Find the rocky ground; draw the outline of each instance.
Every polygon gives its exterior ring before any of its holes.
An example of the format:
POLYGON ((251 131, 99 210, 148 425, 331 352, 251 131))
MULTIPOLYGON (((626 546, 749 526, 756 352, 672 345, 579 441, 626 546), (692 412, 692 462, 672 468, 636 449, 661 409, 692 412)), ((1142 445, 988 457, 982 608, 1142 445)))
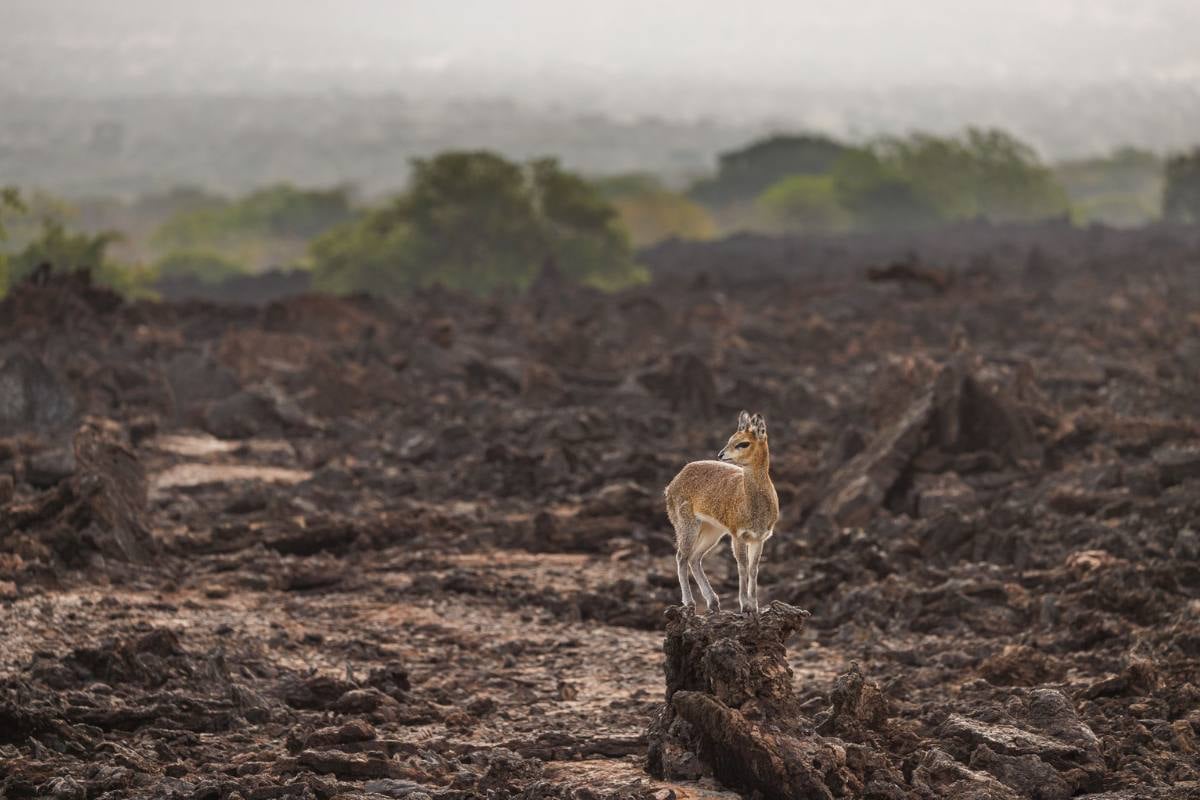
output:
MULTIPOLYGON (((125 303, 78 275, 39 274, 0 305, 0 797, 317 797, 735 798, 738 792, 766 797, 1177 798, 1200 796, 1200 231, 1037 229, 964 229, 928 237, 812 240, 740 238, 707 245, 668 244, 644 254, 656 283, 609 296, 567 286, 548 269, 525 296, 481 301, 433 289, 400 302, 297 294, 259 306, 207 302, 125 303), (761 599, 777 604, 757 620, 664 614, 679 597, 661 488, 685 461, 713 456, 743 407, 766 414, 783 517, 762 561, 761 599)), ((722 549, 705 564, 728 608, 737 596, 734 562, 722 549)))

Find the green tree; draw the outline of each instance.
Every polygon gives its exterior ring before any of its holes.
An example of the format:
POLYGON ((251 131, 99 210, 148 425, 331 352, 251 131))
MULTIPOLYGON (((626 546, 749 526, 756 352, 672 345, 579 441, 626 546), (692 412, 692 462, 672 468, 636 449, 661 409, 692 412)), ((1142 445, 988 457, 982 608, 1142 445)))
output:
POLYGON ((976 217, 980 213, 978 190, 979 177, 975 156, 961 140, 917 133, 905 138, 897 137, 883 138, 872 149, 894 175, 908 181, 925 202, 937 210, 937 217, 947 219, 962 219, 976 217))
POLYGON ((975 164, 978 205, 980 213, 994 221, 1034 221, 1064 214, 1068 209, 1065 192, 1055 179, 1052 171, 1041 163, 1033 148, 1003 131, 995 130, 968 129, 965 139, 965 145, 975 164))
POLYGON ((1032 221, 1062 214, 1068 209, 1065 193, 1050 169, 1042 165, 1032 147, 1003 131, 970 128, 962 137, 948 138, 923 134, 880 140, 873 149, 892 171, 909 182, 917 195, 934 208, 941 219, 956 220, 983 217, 998 222, 1032 221))
POLYGON ((765 223, 769 230, 803 233, 832 233, 847 230, 852 222, 851 214, 840 204, 836 191, 833 177, 826 175, 796 175, 784 179, 770 186, 756 201, 756 210, 765 223))
POLYGON ((170 217, 154 235, 154 243, 162 249, 218 249, 249 237, 309 238, 345 221, 354 214, 348 189, 310 190, 297 189, 287 183, 258 190, 236 200, 218 200, 192 190, 181 190, 172 199, 180 203, 182 210, 170 217))
POLYGON ((1189 224, 1200 224, 1200 148, 1196 148, 1189 153, 1175 155, 1168 159, 1165 177, 1166 181, 1163 198, 1163 217, 1168 221, 1189 224))
POLYGON ((588 182, 579 175, 562 169, 556 159, 544 158, 532 162, 529 167, 533 193, 533 204, 539 228, 543 231, 543 251, 559 265, 563 273, 581 283, 611 289, 639 280, 643 273, 633 264, 629 234, 622 225, 617 210, 588 182))
POLYGON ((896 164, 881 158, 873 149, 855 149, 845 152, 834 166, 832 173, 834 192, 839 204, 851 214, 854 227, 861 230, 893 230, 926 227, 940 221, 941 217, 936 207, 909 178, 905 176, 896 164))
POLYGON ((414 160, 412 184, 406 194, 358 219, 335 228, 317 239, 310 248, 318 286, 335 291, 363 290, 390 293, 435 283, 485 294, 503 287, 524 287, 530 282, 546 258, 553 258, 565 274, 587 284, 608 286, 639 279, 639 272, 631 261, 631 247, 614 209, 585 179, 561 169, 554 159, 538 160, 522 166, 486 151, 444 153, 430 160, 414 160))
POLYGON ((93 233, 68 231, 61 221, 54 219, 43 219, 41 233, 10 258, 11 277, 19 279, 33 272, 40 264, 47 263, 60 270, 89 269, 97 282, 130 297, 153 297, 151 286, 154 280, 153 270, 135 266, 124 266, 111 261, 107 256, 108 247, 121 239, 120 234, 112 231, 93 233))
POLYGON ((314 270, 314 284, 317 288, 336 293, 363 291, 381 295, 395 294, 421 284, 411 228, 405 220, 403 199, 397 199, 383 207, 371 211, 361 218, 334 228, 313 241, 309 251, 314 270))
POLYGON ((1055 176, 1067 194, 1074 221, 1083 224, 1097 222, 1117 226, 1136 226, 1148 223, 1161 215, 1165 184, 1163 159, 1153 152, 1130 147, 1124 147, 1104 156, 1063 162, 1054 167, 1055 176))
POLYGON ((798 135, 774 135, 752 143, 746 147, 723 153, 719 156, 718 172, 715 177, 697 182, 688 193, 697 201, 711 208, 724 209, 743 204, 750 204, 766 189, 784 177, 795 175, 826 175, 847 149, 845 145, 825 136, 802 134, 798 135))
POLYGON ((11 257, 12 276, 18 279, 26 277, 44 262, 62 270, 87 268, 98 272, 106 262, 106 251, 110 245, 120 239, 120 235, 112 231, 95 234, 68 232, 61 221, 47 218, 43 223, 40 235, 31 241, 20 251, 11 257))
POLYGON ((628 231, 635 247, 642 247, 672 238, 700 240, 713 238, 717 233, 716 221, 705 208, 687 197, 667 188, 654 176, 642 172, 607 177, 592 181, 602 195, 612 203, 624 228, 628 231))
MULTIPOLYGON (((25 210, 18 191, 12 187, 0 187, 0 243, 7 241, 7 230, 4 224, 5 212, 21 212, 25 210)), ((10 281, 9 262, 7 253, 0 251, 0 297, 6 296, 10 281)))

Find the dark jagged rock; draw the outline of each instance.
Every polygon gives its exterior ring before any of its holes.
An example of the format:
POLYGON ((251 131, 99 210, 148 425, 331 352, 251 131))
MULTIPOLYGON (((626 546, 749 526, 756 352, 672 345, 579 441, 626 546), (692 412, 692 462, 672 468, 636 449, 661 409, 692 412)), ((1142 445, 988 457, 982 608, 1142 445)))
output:
POLYGON ((36 547, 53 553, 61 565, 82 566, 92 554, 126 562, 147 563, 160 551, 146 521, 147 483, 143 467, 124 441, 122 428, 110 421, 89 418, 77 431, 74 441, 75 472, 69 480, 62 481, 28 503, 10 505, 0 520, 0 538, 37 542, 36 547))
POLYGON ((50 488, 73 475, 76 469, 74 454, 69 448, 54 448, 39 452, 29 457, 25 462, 24 477, 25 481, 35 488, 44 489, 50 488))
POLYGON ((641 374, 638 379, 649 391, 667 401, 672 410, 688 418, 704 419, 711 418, 716 410, 717 392, 712 370, 706 362, 694 353, 683 351, 673 354, 661 368, 641 374))
POLYGON ((204 413, 204 428, 218 438, 232 439, 245 438, 277 432, 281 426, 281 421, 269 399, 247 391, 240 391, 210 404, 204 413))
MULTIPOLYGON (((816 510, 845 526, 862 525, 871 519, 909 472, 915 459, 926 450, 944 453, 992 452, 1013 464, 1040 459, 1041 452, 1031 420, 1021 407, 998 391, 989 390, 970 373, 962 356, 957 356, 939 371, 932 385, 924 391, 893 421, 877 433, 866 448, 834 473, 816 510)), ((944 498, 925 498, 926 511, 933 513, 945 506, 944 498)), ((967 494, 960 487, 958 495, 967 494)))
POLYGON ((74 482, 77 494, 86 503, 90 518, 89 523, 84 529, 88 541, 105 556, 136 562, 146 562, 159 550, 146 522, 147 482, 144 469, 135 453, 120 439, 120 427, 101 421, 87 421, 75 435, 74 447, 77 470, 74 482))
POLYGON ((707 767, 725 784, 773 798, 854 796, 862 790, 862 776, 849 768, 843 744, 817 735, 800 715, 786 654, 786 639, 802 629, 809 613, 776 601, 756 619, 727 612, 701 617, 675 606, 669 609, 665 644, 666 701, 648 730, 648 769, 657 777, 693 777, 707 767))
MULTIPOLYGON (((726 785, 759 793, 764 797, 780 800, 801 797, 827 798, 853 796, 861 793, 861 783, 846 767, 844 751, 819 737, 787 735, 753 723, 744 715, 726 706, 710 695, 697 692, 680 691, 675 696, 671 705, 680 723, 686 724, 695 735, 700 758, 711 766, 715 775, 726 785)), ((659 775, 651 763, 651 772, 659 775)))
POLYGON ((1176 446, 1165 446, 1155 451, 1153 455, 1153 462, 1158 468, 1161 479, 1165 484, 1172 485, 1190 479, 1200 478, 1200 446, 1193 446, 1188 447, 1176 446))
POLYGON ((872 731, 877 731, 886 725, 889 714, 887 701, 879 687, 864 676, 858 662, 852 662, 850 670, 838 676, 830 693, 831 706, 818 722, 815 729, 824 734, 835 734, 854 741, 861 741, 872 731))
POLYGON ((897 282, 907 285, 923 285, 937 294, 944 294, 956 282, 953 272, 922 266, 916 257, 903 260, 895 261, 885 266, 868 268, 867 278, 873 282, 897 282))
POLYGON ((666 700, 670 703, 676 691, 694 691, 710 694, 727 706, 739 709, 755 706, 765 714, 789 714, 795 711, 795 698, 792 685, 793 675, 786 659, 786 640, 802 629, 809 613, 780 602, 774 602, 758 619, 728 612, 700 617, 678 606, 668 609, 667 637, 664 643, 666 684, 666 700))
POLYGON ((723 612, 703 618, 675 607, 669 610, 664 653, 667 700, 648 730, 648 769, 659 778, 694 778, 709 771, 725 785, 766 798, 881 798, 968 797, 980 800, 1013 800, 1028 797, 1062 800, 1080 791, 1099 789, 1107 771, 1098 738, 1080 718, 1065 695, 1054 689, 1018 690, 999 717, 994 713, 985 719, 952 712, 930 736, 919 737, 913 728, 892 724, 890 702, 856 662, 836 678, 828 694, 829 707, 810 721, 797 704, 785 648, 788 637, 802 628, 808 613, 776 602, 759 620, 723 612))
POLYGON ((933 392, 926 392, 913 402, 899 418, 875 436, 865 450, 860 453, 834 473, 828 489, 817 510, 845 526, 864 524, 874 515, 911 461, 926 443, 928 427, 934 414, 933 392))
POLYGON ((280 688, 281 697, 289 706, 299 709, 324 709, 330 707, 354 687, 346 681, 323 675, 314 675, 306 677, 289 676, 280 688))
POLYGON ((70 422, 74 411, 74 401, 68 389, 55 373, 36 355, 20 347, 12 347, 0 352, 0 435, 27 432, 34 429, 58 428, 70 422))
POLYGON ((997 775, 1003 772, 1019 785, 1035 783, 1048 765, 1074 792, 1082 789, 1099 790, 1107 768, 1101 750, 1100 740, 1080 718, 1067 697, 1057 690, 1038 688, 1027 691, 1027 706, 1022 706, 1009 721, 987 722, 952 713, 936 732, 939 737, 948 742, 948 749, 966 754, 985 747, 991 752, 983 760, 996 764, 997 775), (1014 757, 1002 764, 989 755, 1014 757), (1040 760, 1035 766, 1026 756, 1040 760))
MULTIPOLYGON (((927 262, 957 270, 953 298, 865 285, 863 268, 892 261, 911 245, 889 236, 779 241, 757 237, 675 246, 682 275, 664 278, 651 253, 652 284, 598 293, 549 276, 526 298, 430 289, 387 300, 313 295, 256 307, 128 301, 75 277, 43 274, 0 300, 0 351, 35 356, 74 404, 62 424, 20 425, 0 441, 0 796, 246 798, 366 796, 569 798, 771 797, 1182 800, 1200 795, 1200 633, 1194 610, 1200 578, 1200 422, 1197 418, 1200 230, 1022 230, 981 225, 913 240, 927 262), (639 631, 662 631, 662 609, 679 597, 660 488, 685 461, 712 455, 726 432, 718 418, 745 405, 772 418, 773 471, 785 513, 763 559, 763 592, 814 612, 792 644, 773 642, 771 610, 758 623, 729 615, 680 622, 670 706, 644 692, 662 676, 662 655, 639 631), (66 470, 77 415, 104 416, 102 451, 66 470), (163 551, 131 566, 111 528, 152 530, 163 551), (1044 252, 1054 293, 1021 287, 1021 262, 1035 243, 1044 252), (637 762, 649 752, 689 786, 652 784, 637 762), (242 391, 218 421, 237 435, 222 442, 203 432, 206 411, 242 391), (129 473, 135 462, 153 489, 144 507, 129 473), (657 710, 671 721, 654 740, 644 731, 657 710)), ((736 566, 724 546, 705 562, 721 596, 733 597, 736 566)))
POLYGON ((384 754, 375 752, 359 753, 348 753, 336 750, 304 750, 296 757, 299 765, 321 774, 332 774, 339 778, 355 780, 396 777, 395 765, 384 754))

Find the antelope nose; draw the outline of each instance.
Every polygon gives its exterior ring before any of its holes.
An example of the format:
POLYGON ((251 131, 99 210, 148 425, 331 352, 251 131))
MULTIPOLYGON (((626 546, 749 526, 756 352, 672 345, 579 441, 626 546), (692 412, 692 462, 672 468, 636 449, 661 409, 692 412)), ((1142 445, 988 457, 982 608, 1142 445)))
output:
POLYGON ((725 449, 723 448, 717 455, 717 459, 723 460, 725 457, 725 449))

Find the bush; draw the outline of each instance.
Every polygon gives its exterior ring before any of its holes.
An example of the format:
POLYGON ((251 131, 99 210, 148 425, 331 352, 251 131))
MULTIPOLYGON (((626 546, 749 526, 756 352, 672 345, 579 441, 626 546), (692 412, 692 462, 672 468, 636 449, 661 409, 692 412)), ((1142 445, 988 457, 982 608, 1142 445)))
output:
POLYGON ((194 279, 206 284, 214 284, 245 273, 243 267, 237 262, 219 254, 205 251, 174 251, 159 259, 155 264, 154 270, 159 280, 179 280, 194 279))
POLYGON ((1172 222, 1191 224, 1200 224, 1200 147, 1188 153, 1176 155, 1168 159, 1166 167, 1166 180, 1163 198, 1163 214, 1165 219, 1172 222))
POLYGON ((47 263, 60 270, 89 269, 98 284, 105 285, 129 297, 153 297, 151 287, 155 278, 153 270, 138 266, 124 266, 107 259, 107 248, 121 238, 120 234, 110 231, 93 234, 82 232, 69 232, 60 220, 44 219, 40 234, 9 259, 10 278, 16 280, 27 276, 43 263, 47 263))
POLYGON ((995 222, 1020 222, 1044 219, 1065 213, 1068 208, 1065 193, 1050 169, 1041 164, 1032 148, 1003 131, 968 129, 963 137, 945 138, 917 133, 905 139, 883 139, 874 149, 898 176, 902 176, 925 203, 936 210, 938 217, 949 221, 983 217, 995 222))
POLYGON ((612 202, 624 227, 630 234, 634 246, 641 247, 672 238, 703 240, 713 238, 717 232, 716 223, 707 210, 683 195, 668 189, 652 176, 639 173, 604 178, 593 182, 601 194, 612 202))
POLYGON ((10 259, 11 274, 14 279, 22 279, 29 275, 42 263, 48 263, 61 270, 88 268, 98 273, 106 261, 106 252, 109 246, 120 239, 120 234, 110 231, 94 234, 68 232, 61 221, 47 219, 42 222, 41 233, 10 259))
POLYGON ((720 210, 724 223, 745 223, 774 230, 839 230, 849 226, 859 230, 882 230, 926 227, 940 222, 984 217, 997 222, 1031 221, 1064 214, 1069 208, 1066 195, 1052 171, 1041 163, 1032 148, 1003 131, 969 129, 960 137, 941 137, 923 134, 881 139, 865 147, 852 147, 818 136, 777 136, 723 155, 717 177, 695 184, 691 195, 720 210), (748 191, 753 199, 753 212, 747 215, 748 191))
POLYGON ((1107 156, 1069 161, 1055 165, 1054 172, 1057 180, 1062 185, 1071 205, 1073 221, 1083 224, 1095 222, 1119 226, 1135 226, 1148 223, 1161 215, 1164 187, 1164 161, 1152 152, 1126 147, 1118 150, 1107 156))
POLYGON ((757 215, 771 231, 807 233, 832 233, 847 230, 853 222, 850 213, 838 201, 833 176, 796 175, 782 180, 769 187, 756 201, 757 215))
POLYGON ((435 283, 484 294, 504 287, 526 287, 547 258, 553 259, 565 275, 587 284, 609 287, 637 280, 641 274, 632 263, 629 240, 613 208, 593 186, 548 158, 520 166, 487 151, 445 153, 431 160, 415 160, 413 179, 408 193, 354 221, 339 226, 317 239, 310 248, 317 287, 340 292, 363 290, 388 294, 435 283))
POLYGON ((784 177, 795 175, 826 175, 846 150, 846 146, 825 136, 805 135, 775 135, 736 150, 723 153, 719 156, 718 174, 713 178, 697 182, 689 193, 694 199, 711 208, 723 209, 750 204, 766 189, 784 177))
MULTIPOLYGON (((11 187, 0 187, 0 243, 7 241, 7 230, 4 224, 6 212, 22 212, 24 208, 20 197, 16 189, 11 187)), ((0 251, 0 297, 5 296, 10 284, 9 259, 5 252, 0 251)))
POLYGON ((344 188, 325 190, 301 190, 286 183, 256 191, 234 201, 218 201, 194 190, 178 190, 178 196, 173 198, 183 209, 166 221, 154 235, 154 244, 163 249, 189 250, 221 248, 251 237, 309 238, 349 219, 353 213, 348 190, 344 188))
POLYGON ((922 193, 919 187, 901 171, 896 164, 883 159, 872 150, 866 149, 847 150, 834 166, 832 177, 835 195, 839 204, 851 214, 854 227, 861 230, 892 230, 926 227, 942 220, 938 210, 922 193))

